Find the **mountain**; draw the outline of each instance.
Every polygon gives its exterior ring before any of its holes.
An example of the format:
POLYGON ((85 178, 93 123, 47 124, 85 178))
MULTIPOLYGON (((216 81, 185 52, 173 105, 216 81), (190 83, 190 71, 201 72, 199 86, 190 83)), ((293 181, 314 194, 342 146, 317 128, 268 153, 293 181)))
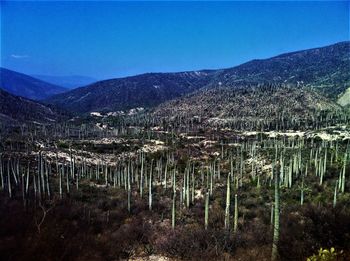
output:
POLYGON ((123 110, 138 107, 153 107, 171 99, 177 98, 200 89, 212 89, 219 86, 233 88, 249 85, 272 83, 276 84, 287 83, 296 87, 303 86, 315 88, 327 96, 335 100, 350 86, 350 42, 343 42, 324 47, 283 54, 272 58, 260 60, 254 60, 232 68, 216 70, 208 70, 177 73, 153 73, 103 81, 99 82, 61 94, 50 97, 46 102, 58 105, 75 112, 82 113, 94 111, 108 111, 123 110))
POLYGON ((51 97, 45 101, 75 112, 82 113, 96 111, 114 111, 130 109, 138 107, 153 107, 165 101, 182 96, 208 84, 210 79, 211 71, 200 71, 196 72, 168 73, 151 73, 128 77, 102 81, 58 95, 51 97))
POLYGON ((67 91, 67 89, 56 85, 45 82, 27 75, 10 70, 4 68, 0 68, 0 88, 12 94, 35 100, 39 100, 47 98, 50 96, 67 91))
POLYGON ((234 88, 226 87, 219 87, 212 89, 200 90, 177 99, 159 105, 154 111, 154 115, 161 117, 168 118, 182 117, 187 118, 199 117, 210 121, 235 119, 244 120, 244 122, 263 120, 273 120, 281 117, 298 119, 307 118, 320 111, 332 111, 341 110, 342 107, 314 90, 306 87, 297 87, 287 84, 261 84, 263 85, 252 86, 242 85, 244 86, 234 88))
POLYGON ((36 78, 49 83, 67 88, 68 89, 73 89, 79 87, 88 85, 97 81, 98 80, 90 77, 77 75, 67 76, 60 76, 40 75, 32 75, 32 77, 36 78))
POLYGON ((0 89, 0 117, 1 123, 15 123, 30 122, 51 123, 62 119, 65 115, 57 110, 51 107, 47 106, 35 101, 31 100, 18 96, 13 95, 5 91, 0 89))
POLYGON ((282 54, 268 59, 258 60, 254 60, 238 66, 218 71, 215 77, 216 81, 211 84, 218 85, 220 81, 222 86, 233 86, 245 84, 268 83, 289 83, 297 85, 303 84, 309 87, 315 87, 328 96, 334 98, 350 86, 350 42, 346 41, 324 47, 282 54))

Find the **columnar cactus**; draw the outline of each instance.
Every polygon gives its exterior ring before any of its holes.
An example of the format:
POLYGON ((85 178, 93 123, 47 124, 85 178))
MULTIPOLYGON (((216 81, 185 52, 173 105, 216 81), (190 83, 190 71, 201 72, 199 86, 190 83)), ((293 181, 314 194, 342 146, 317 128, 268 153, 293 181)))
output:
POLYGON ((174 190, 173 193, 172 211, 172 229, 175 229, 175 225, 176 211, 176 190, 174 190))
POLYGON ((67 169, 66 178, 66 185, 67 193, 69 194, 70 193, 69 178, 68 170, 67 169))
POLYGON ((337 202, 337 191, 338 181, 337 179, 335 186, 334 192, 333 203, 333 207, 335 207, 337 202))
POLYGON ((208 226, 208 222, 209 210, 209 193, 207 190, 205 198, 205 228, 207 231, 208 226))
POLYGON ((149 210, 152 210, 152 170, 153 160, 152 160, 150 169, 149 184, 149 210))
POLYGON ((29 176, 30 172, 30 165, 28 161, 27 167, 27 171, 26 186, 26 194, 28 197, 29 188, 29 184, 30 174, 29 176))
POLYGON ((191 202, 193 205, 195 198, 195 180, 194 169, 194 165, 193 167, 191 177, 191 202))
POLYGON ((225 218, 225 229, 229 229, 230 215, 230 174, 228 174, 227 179, 227 186, 226 197, 226 201, 225 218))
POLYGON ((128 168, 127 177, 127 197, 128 201, 127 204, 128 212, 130 212, 131 208, 131 186, 130 173, 128 168))
POLYGON ((341 192, 344 193, 345 191, 345 177, 346 165, 347 157, 347 153, 345 153, 343 166, 342 175, 342 183, 341 192))
POLYGON ((234 218, 233 233, 236 234, 238 225, 238 197, 236 193, 235 195, 234 210, 234 218))
POLYGON ((270 219, 270 223, 273 227, 274 215, 274 204, 271 204, 271 210, 270 219))
POLYGON ((4 183, 3 168, 2 160, 2 156, 0 153, 0 171, 1 185, 1 189, 4 190, 4 183))
POLYGON ((143 180, 144 164, 144 154, 141 154, 141 166, 140 181, 140 195, 142 199, 143 196, 143 180))
POLYGON ((59 177, 59 191, 60 197, 62 200, 63 196, 62 183, 62 169, 60 170, 58 166, 60 165, 57 165, 57 169, 59 177))
POLYGON ((278 252, 279 232, 279 213, 280 205, 279 186, 280 186, 279 181, 279 176, 276 171, 275 180, 275 193, 274 220, 274 228, 273 239, 272 254, 271 259, 272 261, 276 261, 278 258, 278 252))
POLYGON ((188 209, 190 205, 190 179, 189 170, 190 172, 189 167, 186 172, 186 182, 185 186, 186 190, 186 205, 188 209))
POLYGON ((10 166, 9 161, 8 159, 7 170, 7 178, 8 188, 9 198, 12 198, 12 188, 11 183, 10 170, 10 166))
POLYGON ((168 165, 168 161, 167 161, 165 166, 164 181, 164 188, 167 189, 167 173, 168 165))

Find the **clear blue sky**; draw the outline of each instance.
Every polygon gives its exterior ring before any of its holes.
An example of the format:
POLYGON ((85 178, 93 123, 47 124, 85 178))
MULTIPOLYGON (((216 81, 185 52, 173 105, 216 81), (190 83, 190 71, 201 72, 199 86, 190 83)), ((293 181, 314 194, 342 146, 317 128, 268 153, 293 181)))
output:
POLYGON ((294 2, 15 2, 1 1, 1 66, 28 74, 61 75, 82 75, 94 77, 98 79, 117 77, 148 72, 165 72, 230 67, 257 58, 265 58, 285 52, 322 46, 349 39, 349 2, 306 2, 302 1, 294 2))

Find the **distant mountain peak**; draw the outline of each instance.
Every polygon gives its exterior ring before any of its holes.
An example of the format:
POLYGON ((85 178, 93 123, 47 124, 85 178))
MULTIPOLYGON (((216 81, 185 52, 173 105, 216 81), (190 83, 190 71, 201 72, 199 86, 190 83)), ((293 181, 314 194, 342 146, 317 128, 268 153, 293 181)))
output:
POLYGON ((72 89, 79 87, 85 86, 98 81, 97 79, 91 77, 78 75, 57 76, 51 75, 31 75, 34 77, 47 82, 53 84, 65 87, 65 88, 72 89))
POLYGON ((35 100, 41 100, 53 95, 67 91, 67 89, 57 85, 51 84, 24 74, 17 72, 4 68, 0 68, 0 88, 10 93, 15 95, 24 97, 35 100))

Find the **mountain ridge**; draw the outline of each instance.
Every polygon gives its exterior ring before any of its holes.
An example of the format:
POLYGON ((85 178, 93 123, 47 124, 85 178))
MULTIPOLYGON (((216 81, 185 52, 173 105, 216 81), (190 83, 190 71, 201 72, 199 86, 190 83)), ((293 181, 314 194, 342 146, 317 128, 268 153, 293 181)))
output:
POLYGON ((48 98, 45 102, 51 103, 76 112, 82 113, 94 111, 111 111, 129 109, 140 107, 152 107, 170 99, 175 98, 192 91, 196 90, 198 86, 203 86, 209 83, 208 75, 212 72, 206 71, 172 73, 149 73, 113 79, 105 80, 61 94, 48 98))
POLYGON ((0 88, 14 95, 23 97, 34 100, 41 100, 49 97, 49 96, 67 91, 67 89, 60 86, 51 84, 22 73, 17 72, 4 68, 0 68, 0 88))
POLYGON ((177 98, 200 89, 209 89, 221 86, 234 88, 238 86, 272 83, 277 84, 286 83, 298 86, 305 86, 317 89, 326 96, 335 100, 338 96, 342 94, 350 84, 350 42, 346 41, 327 46, 282 54, 266 59, 253 60, 231 68, 212 70, 204 70, 173 73, 149 73, 113 79, 105 80, 48 98, 45 102, 54 104, 77 113, 85 113, 93 111, 111 111, 129 109, 137 107, 152 108, 166 101, 177 98))
POLYGON ((32 75, 30 76, 39 79, 48 83, 56 85, 61 86, 70 90, 78 87, 85 86, 98 81, 97 79, 91 77, 78 75, 63 76, 43 75, 32 75))
POLYGON ((234 67, 224 69, 219 71, 216 77, 220 80, 222 85, 233 86, 237 84, 278 83, 304 84, 310 87, 315 87, 321 89, 327 89, 322 93, 334 98, 345 90, 350 84, 350 40, 337 43, 321 47, 285 53, 265 59, 255 59, 234 67), (335 85, 337 86, 336 90, 331 90, 335 85))

